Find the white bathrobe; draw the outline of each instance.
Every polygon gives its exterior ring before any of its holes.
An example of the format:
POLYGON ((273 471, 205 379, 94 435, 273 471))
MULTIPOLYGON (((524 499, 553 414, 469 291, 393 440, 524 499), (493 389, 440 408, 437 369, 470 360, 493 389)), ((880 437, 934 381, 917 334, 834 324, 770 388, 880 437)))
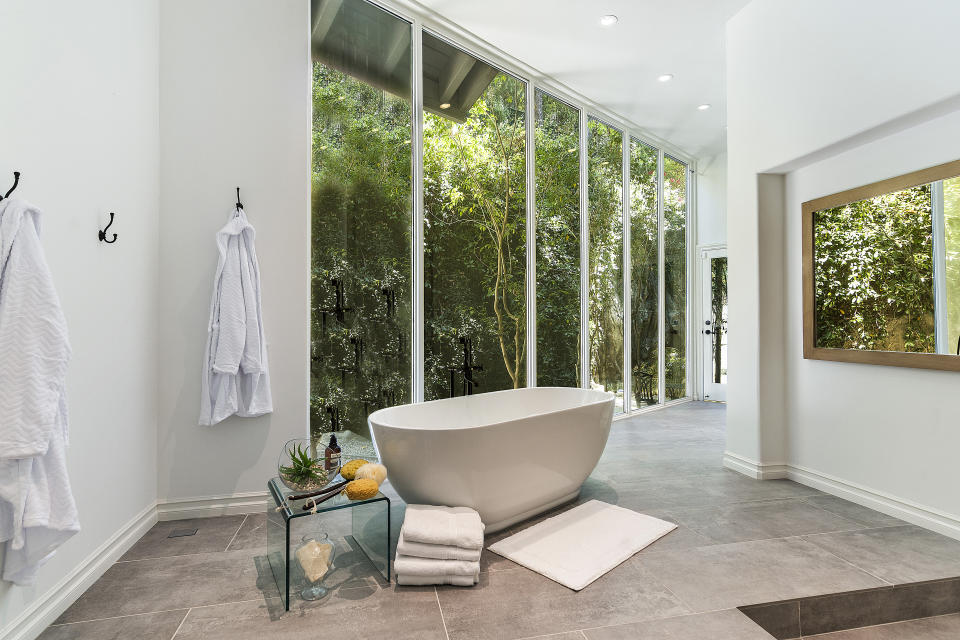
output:
POLYGON ((219 258, 214 284, 203 370, 201 408, 199 423, 203 425, 215 424, 234 414, 244 417, 253 417, 272 412, 272 399, 270 390, 266 344, 262 317, 259 268, 254 245, 255 231, 240 208, 234 210, 228 222, 216 235, 219 258))
POLYGON ((5 546, 2 579, 19 584, 31 585, 39 567, 66 540, 79 530, 78 516, 68 477, 65 454, 68 432, 65 380, 70 353, 66 324, 39 239, 39 211, 17 198, 0 200, 0 544, 5 546))

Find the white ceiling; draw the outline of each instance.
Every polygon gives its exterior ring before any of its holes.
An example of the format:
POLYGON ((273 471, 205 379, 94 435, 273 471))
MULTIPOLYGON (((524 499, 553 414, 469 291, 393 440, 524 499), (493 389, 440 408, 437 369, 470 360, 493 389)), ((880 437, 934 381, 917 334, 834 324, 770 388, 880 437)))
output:
POLYGON ((725 103, 724 46, 725 22, 751 0, 418 0, 422 4, 498 48, 626 118, 696 158, 708 160, 724 150, 725 103), (607 13, 619 16, 618 24, 603 28, 598 21, 607 13), (657 82, 658 75, 673 73, 675 79, 665 83, 657 82), (696 106, 707 102, 713 107, 700 112, 696 106))

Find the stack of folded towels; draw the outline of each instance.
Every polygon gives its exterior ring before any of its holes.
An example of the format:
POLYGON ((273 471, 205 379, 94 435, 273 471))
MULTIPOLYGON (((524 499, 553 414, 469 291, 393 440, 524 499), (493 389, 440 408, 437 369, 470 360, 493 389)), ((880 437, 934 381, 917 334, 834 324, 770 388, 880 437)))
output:
POLYGON ((448 507, 424 505, 408 505, 398 544, 395 568, 398 585, 441 585, 472 586, 479 581, 479 561, 482 550, 484 526, 475 510, 464 507, 448 507))

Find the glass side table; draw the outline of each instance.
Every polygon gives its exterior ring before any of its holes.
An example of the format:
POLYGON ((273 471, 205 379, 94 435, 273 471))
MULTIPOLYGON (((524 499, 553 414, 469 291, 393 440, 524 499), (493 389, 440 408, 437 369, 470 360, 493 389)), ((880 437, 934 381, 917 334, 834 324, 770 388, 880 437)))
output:
POLYGON ((294 523, 302 518, 323 518, 324 514, 350 508, 351 524, 351 535, 346 537, 353 541, 388 582, 391 578, 390 569, 390 549, 391 531, 389 498, 382 493, 366 500, 350 500, 341 494, 318 505, 315 513, 301 508, 307 500, 288 501, 286 497, 293 493, 275 476, 268 483, 268 490, 274 500, 268 502, 267 521, 268 556, 271 569, 286 610, 290 610, 291 576, 291 564, 296 561, 294 553, 301 540, 297 537, 291 538, 291 531, 294 523))

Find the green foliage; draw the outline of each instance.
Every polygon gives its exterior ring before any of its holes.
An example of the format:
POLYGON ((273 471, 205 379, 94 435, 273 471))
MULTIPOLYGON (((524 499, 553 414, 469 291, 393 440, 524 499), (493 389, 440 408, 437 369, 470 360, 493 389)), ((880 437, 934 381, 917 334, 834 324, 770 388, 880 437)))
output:
POLYGON ((631 178, 630 189, 631 223, 631 309, 632 379, 634 398, 637 406, 656 404, 658 396, 658 338, 659 332, 658 309, 659 292, 658 271, 658 251, 657 150, 631 139, 631 178))
POLYGON ((321 484, 327 482, 327 474, 318 461, 310 456, 309 449, 298 443, 294 448, 288 450, 290 462, 289 466, 280 466, 279 471, 287 482, 298 485, 308 485, 312 483, 321 484))
POLYGON ((833 348, 919 352, 935 352, 931 185, 924 185, 882 195, 814 213, 814 259, 816 343, 818 347, 833 348))
POLYGON ((728 303, 728 261, 726 257, 710 258, 711 280, 711 309, 712 349, 713 381, 721 384, 724 373, 722 366, 723 336, 726 331, 726 310, 728 303))
POLYGON ((952 353, 957 353, 958 345, 960 338, 960 177, 943 181, 944 199, 945 241, 945 265, 947 320, 947 345, 952 353))
POLYGON ((687 180, 687 165, 665 155, 664 164, 664 248, 665 308, 665 388, 667 401, 686 396, 686 311, 687 291, 686 226, 687 204, 686 200, 687 180))

